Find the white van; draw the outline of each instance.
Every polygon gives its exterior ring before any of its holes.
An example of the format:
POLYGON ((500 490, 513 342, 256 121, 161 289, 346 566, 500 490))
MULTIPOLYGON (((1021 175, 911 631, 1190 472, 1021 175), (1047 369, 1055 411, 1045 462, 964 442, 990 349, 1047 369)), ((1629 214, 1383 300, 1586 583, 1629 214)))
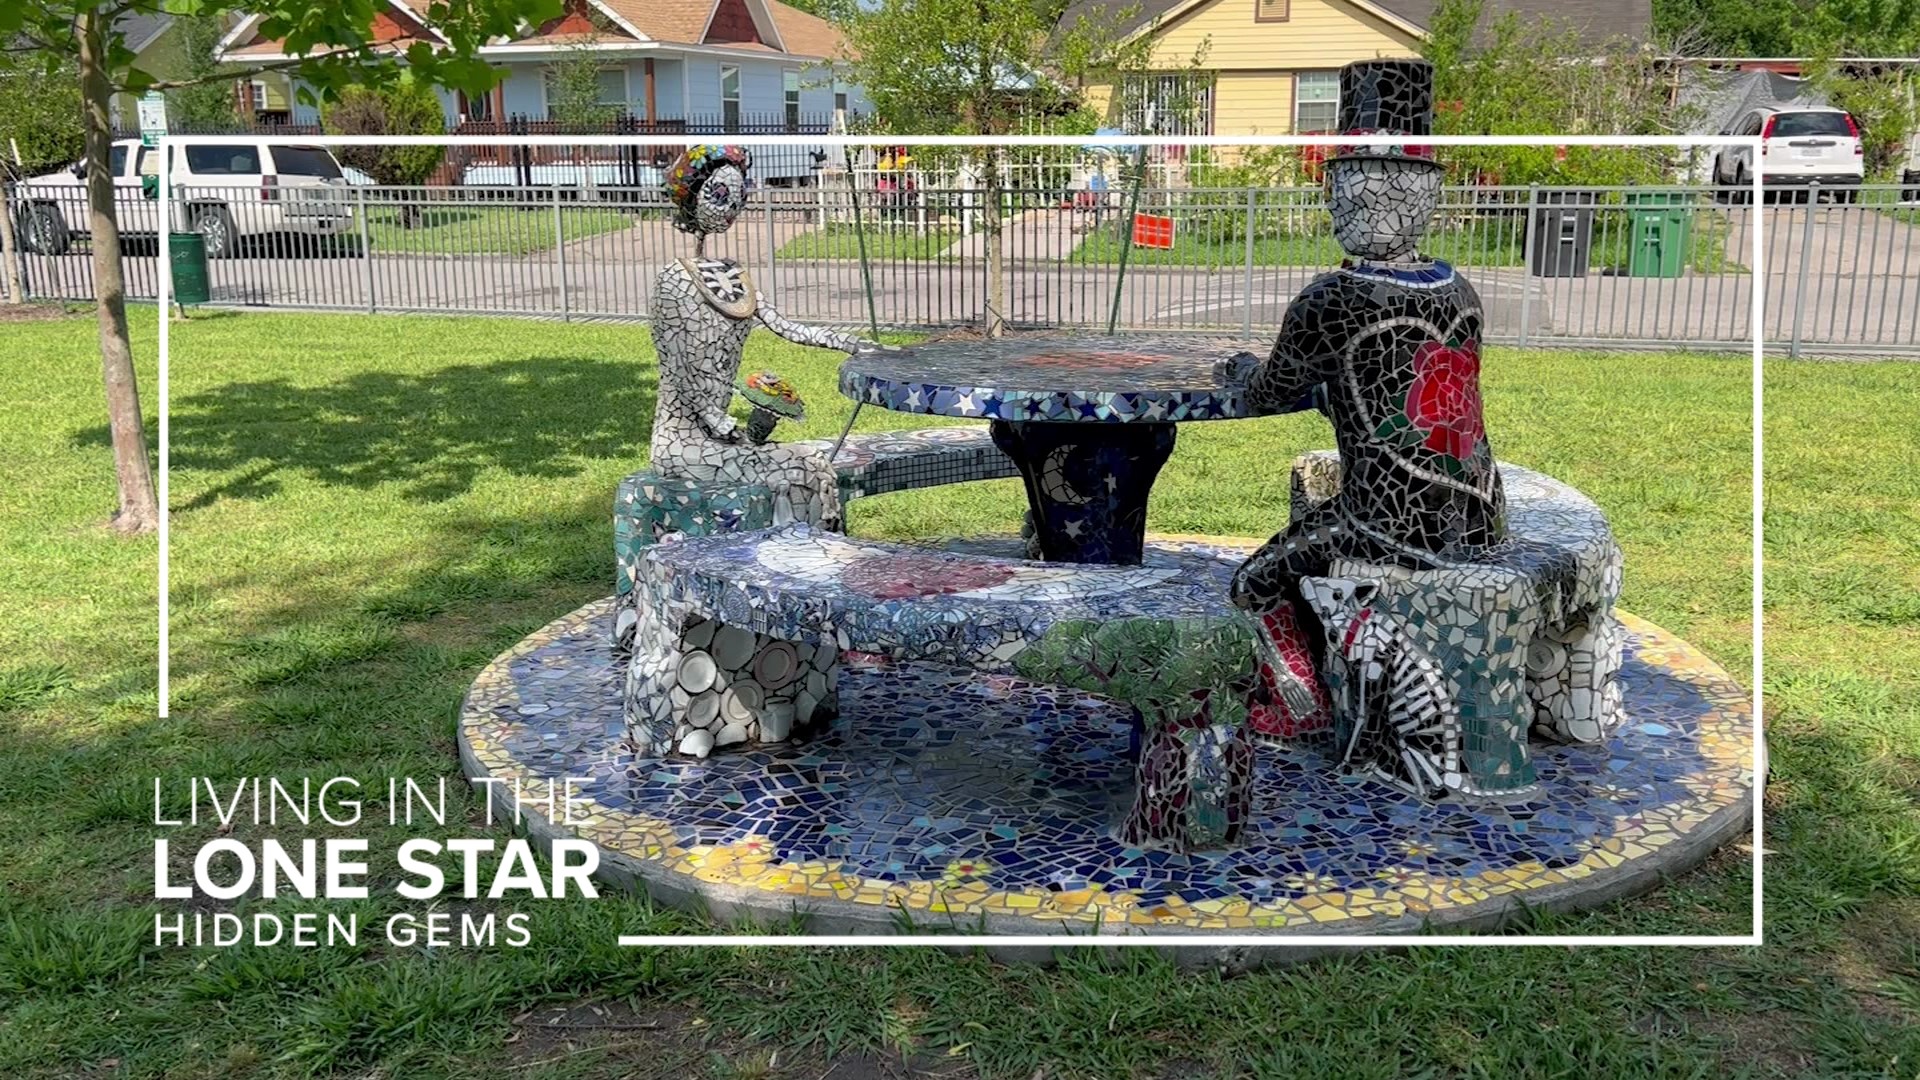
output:
MULTIPOLYGON (((234 257, 246 239, 281 234, 328 236, 353 231, 352 206, 340 164, 326 147, 277 144, 265 138, 239 136, 214 144, 178 147, 171 172, 176 200, 176 227, 201 233, 210 258, 234 257)), ((27 180, 21 185, 18 230, 24 249, 41 254, 62 254, 75 236, 89 231, 84 166, 77 164, 68 170, 27 180)), ((133 139, 113 142, 109 165, 114 178, 120 231, 124 238, 154 238, 158 231, 157 190, 150 179, 159 175, 159 152, 133 139)))

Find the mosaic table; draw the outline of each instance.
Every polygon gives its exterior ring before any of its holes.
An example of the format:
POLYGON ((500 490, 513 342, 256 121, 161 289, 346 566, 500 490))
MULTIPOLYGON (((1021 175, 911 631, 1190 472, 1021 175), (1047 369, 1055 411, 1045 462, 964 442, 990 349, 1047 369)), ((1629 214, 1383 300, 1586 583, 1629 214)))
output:
MULTIPOLYGON (((1753 727, 1748 695, 1714 663, 1671 634, 1630 616, 1623 684, 1629 720, 1601 746, 1538 746, 1539 789, 1520 802, 1424 802, 1375 781, 1337 774, 1316 743, 1260 751, 1252 819, 1237 847, 1187 854, 1130 848, 1110 828, 1130 785, 1129 718, 1122 707, 1072 690, 932 666, 850 662, 841 682, 842 715, 811 743, 759 747, 702 761, 634 757, 623 738, 620 671, 608 652, 609 600, 559 618, 496 660, 478 677, 464 704, 459 736, 466 773, 503 778, 586 777, 587 818, 571 827, 535 816, 536 836, 584 836, 601 846, 605 876, 721 919, 778 924, 800 911, 813 932, 1173 933, 1376 934, 1496 926, 1519 910, 1584 908, 1657 886, 1749 826, 1753 727)), ((1246 552, 1210 544, 1154 542, 1143 564, 1193 566, 1210 555, 1227 575, 1246 552)))
POLYGON ((1172 452, 1178 423, 1248 417, 1243 391, 1220 380, 1219 364, 1239 354, 1264 356, 1269 346, 1201 336, 1024 335, 987 340, 956 339, 850 357, 841 367, 839 389, 857 402, 896 411, 990 420, 994 442, 1015 463, 1026 485, 1037 557, 1052 561, 1139 565, 1142 556, 1148 496, 1159 471, 1172 452))

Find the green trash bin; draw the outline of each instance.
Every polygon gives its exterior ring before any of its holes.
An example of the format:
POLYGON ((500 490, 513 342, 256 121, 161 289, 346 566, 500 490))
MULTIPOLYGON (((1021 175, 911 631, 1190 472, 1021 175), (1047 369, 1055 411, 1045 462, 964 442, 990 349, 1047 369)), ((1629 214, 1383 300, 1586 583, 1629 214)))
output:
POLYGON ((1626 195, 1630 225, 1631 246, 1628 255, 1628 274, 1633 277, 1676 278, 1682 276, 1687 265, 1690 246, 1692 211, 1687 194, 1679 192, 1631 192, 1626 195))
POLYGON ((176 304, 204 304, 210 301, 210 290, 207 255, 204 237, 198 233, 170 233, 169 238, 169 255, 172 271, 172 292, 176 304))

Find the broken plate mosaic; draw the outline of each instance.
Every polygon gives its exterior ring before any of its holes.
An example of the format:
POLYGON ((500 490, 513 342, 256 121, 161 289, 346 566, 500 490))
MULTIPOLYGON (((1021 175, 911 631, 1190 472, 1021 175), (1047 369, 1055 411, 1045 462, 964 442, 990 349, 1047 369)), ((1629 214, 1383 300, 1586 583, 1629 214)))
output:
MULTIPOLYGON (((1624 615, 1624 722, 1598 745, 1540 745, 1533 756, 1536 784, 1524 797, 1500 803, 1422 799, 1388 782, 1339 772, 1330 738, 1306 739, 1251 755, 1249 804, 1233 845, 1183 853, 1133 846, 1116 825, 1136 773, 1130 709, 1079 689, 929 665, 845 657, 838 716, 811 741, 757 746, 701 761, 634 757, 624 736, 620 674, 607 639, 611 602, 596 602, 538 631, 484 670, 466 699, 459 733, 467 772, 506 779, 587 775, 585 816, 566 830, 598 843, 610 861, 665 897, 772 922, 799 910, 879 933, 907 928, 1039 932, 1142 931, 1401 932, 1490 918, 1518 903, 1571 908, 1616 897, 1692 865, 1747 824, 1753 751, 1748 696, 1705 656, 1658 628, 1624 615)), ((1243 553, 1220 550, 1227 572, 1243 553)))

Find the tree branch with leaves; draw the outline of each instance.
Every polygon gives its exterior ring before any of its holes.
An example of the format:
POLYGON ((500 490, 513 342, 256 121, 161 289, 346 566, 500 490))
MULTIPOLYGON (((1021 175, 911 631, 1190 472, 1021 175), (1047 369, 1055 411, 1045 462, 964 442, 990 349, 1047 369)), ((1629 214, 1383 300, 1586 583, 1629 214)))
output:
POLYGON ((80 90, 90 242, 103 370, 118 492, 113 527, 136 534, 156 528, 160 516, 126 321, 124 272, 110 163, 112 135, 110 104, 113 94, 188 89, 232 78, 217 66, 167 80, 141 68, 117 20, 128 13, 223 21, 230 17, 259 16, 258 35, 281 42, 288 59, 257 66, 251 70, 283 70, 299 78, 305 100, 331 100, 348 86, 390 86, 405 71, 424 83, 447 85, 479 94, 492 86, 497 76, 476 51, 493 37, 516 34, 527 24, 560 14, 560 0, 449 0, 433 5, 434 28, 445 40, 444 46, 415 41, 399 52, 375 40, 374 19, 388 9, 382 0, 133 0, 107 4, 84 0, 14 0, 0 5, 0 40, 34 48, 41 72, 50 74, 71 65, 80 90))
MULTIPOLYGON (((840 15, 853 51, 842 60, 873 102, 880 129, 905 134, 1001 136, 1016 133, 1023 118, 1053 116, 1079 105, 1078 83, 1116 71, 1151 48, 1150 36, 1118 35, 1112 28, 1129 24, 1138 6, 1117 10, 1111 18, 1084 19, 1062 26, 1063 0, 884 0, 840 15)), ((984 204, 980 216, 987 266, 986 332, 993 337, 1004 333, 1006 278, 1002 236, 1006 197, 1001 149, 977 147, 965 155, 981 174, 984 204)))

